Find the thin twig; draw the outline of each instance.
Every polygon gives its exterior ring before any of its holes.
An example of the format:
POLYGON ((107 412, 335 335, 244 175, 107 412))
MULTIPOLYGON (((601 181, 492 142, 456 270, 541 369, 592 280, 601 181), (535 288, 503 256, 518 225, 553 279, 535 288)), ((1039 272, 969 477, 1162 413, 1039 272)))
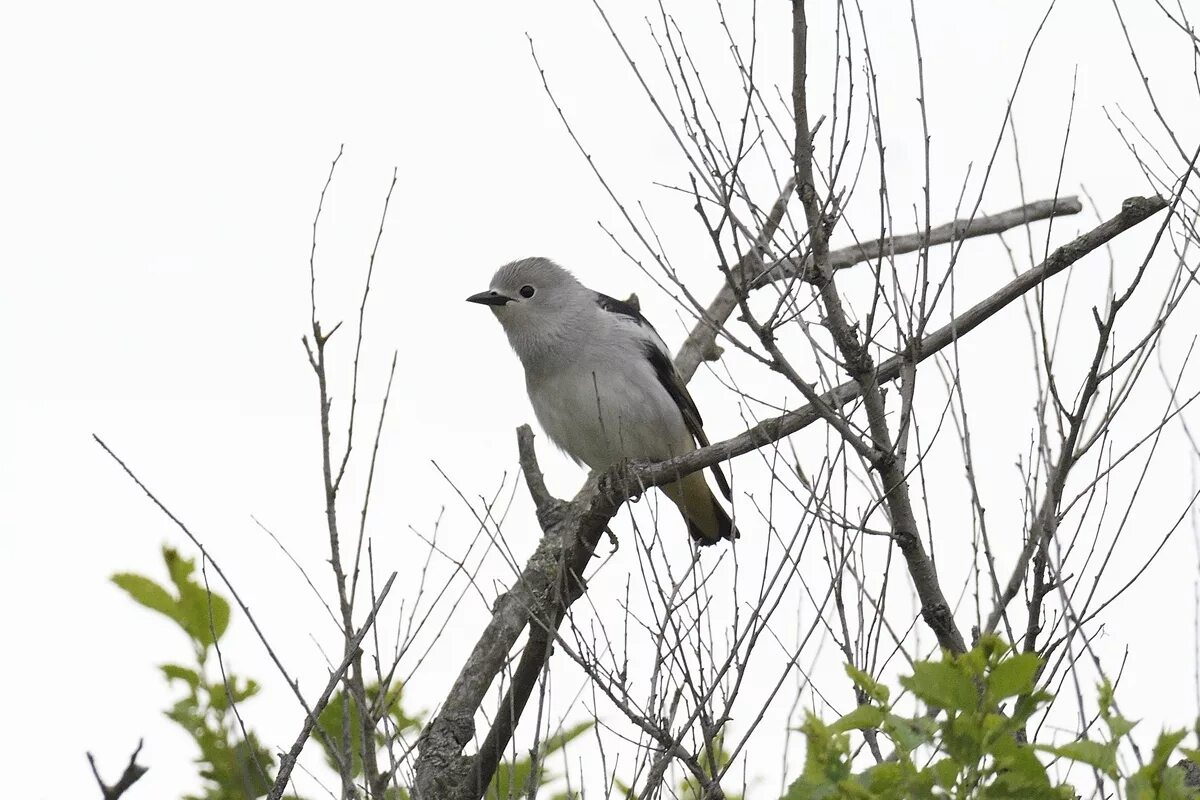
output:
MULTIPOLYGON (((268 795, 268 800, 279 800, 284 792, 297 759, 321 714, 328 704, 337 686, 352 663, 361 654, 359 646, 373 624, 377 613, 389 593, 396 576, 394 571, 389 577, 362 626, 350 641, 348 651, 339 667, 332 673, 321 696, 306 717, 300 733, 288 752, 280 754, 280 768, 272 788, 268 795)), ((363 748, 372 747, 371 742, 363 742, 363 748)))

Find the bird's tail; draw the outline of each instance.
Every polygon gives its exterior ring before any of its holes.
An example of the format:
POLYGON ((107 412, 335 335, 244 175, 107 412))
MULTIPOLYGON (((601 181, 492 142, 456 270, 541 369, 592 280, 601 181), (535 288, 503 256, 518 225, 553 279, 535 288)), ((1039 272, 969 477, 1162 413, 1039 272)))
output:
POLYGON ((739 534, 728 514, 717 500, 707 483, 702 472, 695 472, 675 483, 663 485, 661 489, 679 509, 685 519, 690 536, 700 545, 712 545, 724 539, 736 539, 739 534))

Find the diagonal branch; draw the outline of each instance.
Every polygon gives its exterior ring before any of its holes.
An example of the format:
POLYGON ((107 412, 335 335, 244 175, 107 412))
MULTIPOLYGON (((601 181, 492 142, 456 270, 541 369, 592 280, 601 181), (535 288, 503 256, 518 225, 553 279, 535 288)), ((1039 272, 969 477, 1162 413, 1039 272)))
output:
MULTIPOLYGON (((1027 223, 1080 213, 1082 206, 1076 197, 1041 200, 989 216, 955 220, 923 232, 919 232, 860 243, 829 251, 827 266, 832 270, 843 270, 874 259, 916 252, 924 247, 953 243, 965 239, 997 234, 1027 223)), ((707 308, 704 319, 698 321, 676 356, 677 367, 686 380, 691 378, 701 362, 716 359, 715 341, 721 327, 738 306, 737 290, 727 283, 717 294, 707 308)), ((749 273, 749 263, 743 267, 740 277, 751 282, 751 288, 761 288, 769 282, 783 281, 806 274, 811 267, 811 259, 798 260, 789 258, 771 263, 763 274, 756 276, 749 273)))

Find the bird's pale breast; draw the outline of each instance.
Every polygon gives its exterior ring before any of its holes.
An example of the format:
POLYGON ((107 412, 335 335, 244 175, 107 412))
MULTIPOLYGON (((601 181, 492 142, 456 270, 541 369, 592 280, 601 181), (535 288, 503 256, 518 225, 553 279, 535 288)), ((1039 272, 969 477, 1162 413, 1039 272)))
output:
POLYGON ((601 469, 625 459, 659 461, 694 449, 694 444, 678 407, 659 381, 650 364, 632 341, 627 348, 603 350, 593 346, 584 347, 569 367, 557 369, 550 375, 529 378, 528 387, 532 405, 540 424, 552 440, 569 455, 593 469, 601 469))

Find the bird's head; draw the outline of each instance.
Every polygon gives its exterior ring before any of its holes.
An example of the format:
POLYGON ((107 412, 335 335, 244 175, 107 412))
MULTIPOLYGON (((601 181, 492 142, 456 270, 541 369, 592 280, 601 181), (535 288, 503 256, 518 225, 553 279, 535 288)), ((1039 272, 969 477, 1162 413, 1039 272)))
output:
POLYGON ((514 349, 527 367, 558 359, 563 355, 557 351, 575 338, 575 329, 581 321, 581 311, 595 305, 590 292, 568 271, 546 258, 533 257, 515 261, 501 267, 492 278, 489 289, 466 298, 470 302, 488 306, 501 324, 514 349))
POLYGON ((534 257, 512 262, 501 267, 493 276, 488 290, 469 296, 466 301, 489 306, 506 330, 521 330, 543 326, 570 309, 584 288, 571 273, 546 258, 534 257))

